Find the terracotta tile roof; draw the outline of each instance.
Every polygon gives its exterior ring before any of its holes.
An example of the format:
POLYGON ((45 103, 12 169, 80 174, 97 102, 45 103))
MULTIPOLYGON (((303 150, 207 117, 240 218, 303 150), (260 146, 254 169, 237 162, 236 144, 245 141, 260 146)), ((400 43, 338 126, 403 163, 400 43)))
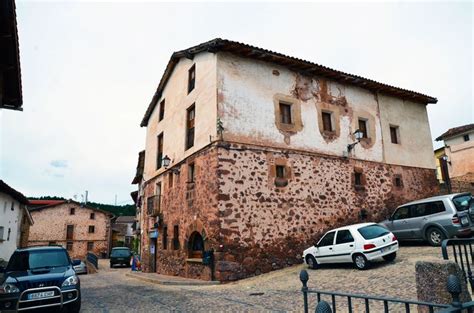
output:
POLYGON ((217 38, 190 48, 173 53, 169 61, 155 93, 151 101, 143 118, 140 126, 147 126, 150 117, 158 101, 167 82, 180 58, 184 57, 192 59, 197 54, 203 52, 211 52, 215 53, 220 51, 232 53, 239 56, 277 64, 283 66, 307 76, 317 76, 322 77, 345 84, 357 86, 362 88, 396 97, 426 104, 438 102, 436 98, 412 91, 392 86, 359 76, 350 74, 327 67, 308 61, 257 47, 238 42, 217 38))
POLYGON ((140 152, 139 151, 139 156, 137 165, 136 170, 136 174, 132 182, 132 184, 137 184, 140 182, 143 175, 145 158, 145 150, 144 150, 140 152))
POLYGON ((125 223, 131 223, 135 222, 135 216, 119 216, 115 221, 116 224, 125 223))
POLYGON ((30 204, 30 206, 38 207, 41 206, 47 206, 59 204, 66 202, 66 200, 46 200, 40 199, 38 200, 29 200, 30 204))
POLYGON ((474 130, 474 124, 469 124, 461 126, 452 128, 447 131, 438 137, 437 136, 436 141, 440 141, 457 135, 467 132, 471 130, 474 130))
POLYGON ((0 180, 0 193, 8 194, 9 195, 16 200, 25 205, 29 203, 27 198, 20 192, 14 189, 7 184, 2 180, 0 180))
POLYGON ((58 205, 60 205, 64 203, 73 203, 73 204, 99 212, 106 214, 108 217, 113 218, 114 216, 111 212, 107 211, 85 204, 69 199, 70 200, 31 200, 34 201, 53 201, 49 204, 43 205, 37 205, 29 208, 30 211, 37 211, 39 210, 52 208, 58 205))

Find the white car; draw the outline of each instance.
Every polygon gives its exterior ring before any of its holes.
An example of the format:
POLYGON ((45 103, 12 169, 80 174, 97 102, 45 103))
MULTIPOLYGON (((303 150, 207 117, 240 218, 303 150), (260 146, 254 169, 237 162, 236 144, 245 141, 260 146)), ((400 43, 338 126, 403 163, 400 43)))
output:
POLYGON ((306 264, 311 268, 316 268, 318 264, 329 263, 354 263, 357 268, 363 270, 368 268, 371 261, 380 258, 390 262, 394 260, 399 247, 397 238, 387 229, 375 223, 363 223, 343 227, 332 230, 326 233, 316 245, 306 249, 303 253, 303 258, 306 264))

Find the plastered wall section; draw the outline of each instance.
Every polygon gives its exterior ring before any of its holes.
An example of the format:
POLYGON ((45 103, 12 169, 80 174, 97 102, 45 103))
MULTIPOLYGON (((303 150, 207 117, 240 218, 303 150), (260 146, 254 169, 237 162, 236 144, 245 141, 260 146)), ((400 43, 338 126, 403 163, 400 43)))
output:
POLYGON ((416 103, 382 95, 379 95, 380 112, 384 142, 385 163, 426 168, 436 168, 436 164, 433 156, 433 148, 426 106, 422 104, 416 103), (390 126, 398 126, 400 144, 395 144, 391 142, 390 131, 390 126))
POLYGON ((343 151, 347 151, 347 145, 354 142, 353 132, 359 128, 358 122, 359 118, 367 120, 369 139, 363 141, 351 152, 350 156, 358 159, 372 161, 427 168, 435 168, 432 156, 432 146, 426 109, 424 105, 400 101, 389 97, 382 97, 362 88, 344 85, 317 77, 306 77, 282 67, 273 64, 241 58, 227 53, 217 53, 218 116, 223 122, 225 140, 276 147, 297 149, 336 156, 343 156, 343 151), (295 132, 284 132, 275 125, 276 118, 274 100, 279 97, 286 101, 291 97, 300 107, 302 128, 295 132), (402 146, 385 148, 383 144, 390 141, 389 123, 398 123, 402 132, 402 146), (332 113, 333 133, 323 133, 321 114, 324 110, 332 113))
MULTIPOLYGON (((474 140, 464 141, 461 135, 461 143, 451 144, 445 149, 448 160, 452 163, 448 164, 448 168, 450 177, 453 178, 463 176, 470 173, 474 173, 474 140)), ((474 139, 474 134, 469 137, 474 139)))
POLYGON ((53 207, 30 211, 34 221, 34 225, 30 227, 29 241, 28 246, 47 245, 50 241, 62 245, 66 248, 66 242, 71 240, 66 240, 67 225, 74 225, 73 244, 73 250, 69 251, 70 257, 82 257, 86 255, 87 251, 87 242, 94 242, 94 247, 93 251, 98 254, 108 251, 110 220, 106 214, 98 211, 82 207, 76 204, 67 203, 53 207), (91 225, 95 226, 95 233, 88 232, 91 225), (75 207, 75 214, 71 215, 69 209, 75 207), (95 213, 95 219, 90 219, 90 213, 95 213))
POLYGON ((3 227, 3 234, 4 235, 0 234, 0 238, 4 238, 0 242, 0 258, 8 261, 11 255, 18 246, 20 239, 20 230, 22 214, 22 210, 20 207, 20 203, 7 194, 0 193, 0 227, 3 227), (10 234, 8 240, 8 232, 10 228, 10 234))
POLYGON ((160 133, 164 133, 163 155, 167 155, 172 161, 173 165, 210 143, 210 140, 216 137, 216 55, 211 53, 200 53, 191 60, 183 57, 176 66, 148 122, 146 138, 146 154, 144 174, 144 179, 147 180, 161 173, 164 169, 157 170, 157 138, 160 133), (195 133, 194 146, 185 151, 186 125, 187 109, 195 102, 195 133), (188 95, 188 72, 194 63, 196 67, 195 89, 188 95), (163 121, 159 121, 159 103, 165 98, 165 112, 163 121))

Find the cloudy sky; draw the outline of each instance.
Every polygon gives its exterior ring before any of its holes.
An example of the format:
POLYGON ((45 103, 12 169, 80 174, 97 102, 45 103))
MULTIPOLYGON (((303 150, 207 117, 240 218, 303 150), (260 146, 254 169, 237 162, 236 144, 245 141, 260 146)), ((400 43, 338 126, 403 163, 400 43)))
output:
POLYGON ((130 183, 134 175, 138 151, 144 148, 145 132, 139 124, 172 52, 218 37, 236 40, 312 61, 337 69, 437 97, 439 102, 428 107, 433 139, 448 128, 474 122, 473 81, 473 3, 466 2, 319 3, 288 4, 284 3, 179 3, 175 4, 144 2, 44 2, 16 0, 20 43, 24 112, 0 111, 0 178, 29 196, 56 195, 69 198, 89 191, 89 200, 113 203, 117 194, 118 203, 130 203, 129 193, 135 188, 130 183))

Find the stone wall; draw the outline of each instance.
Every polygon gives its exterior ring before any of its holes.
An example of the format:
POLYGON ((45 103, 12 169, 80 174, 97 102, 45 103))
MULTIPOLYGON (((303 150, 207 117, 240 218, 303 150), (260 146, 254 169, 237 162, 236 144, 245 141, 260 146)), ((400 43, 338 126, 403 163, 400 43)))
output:
MULTIPOLYGON (((193 232, 197 232, 203 236, 206 250, 217 248, 220 232, 217 205, 218 207, 217 151, 215 147, 207 148, 188 158, 186 162, 173 167, 180 170, 179 175, 173 174, 172 188, 170 184, 170 170, 148 182, 145 188, 144 204, 142 214, 144 215, 142 229, 148 231, 155 222, 155 218, 148 215, 146 206, 147 198, 156 195, 156 183, 161 183, 161 220, 158 224, 159 235, 157 240, 156 259, 156 273, 211 280, 211 273, 209 267, 204 265, 196 259, 191 258, 188 251, 189 239, 193 232), (195 172, 194 183, 189 182, 188 175, 189 165, 194 162, 195 172), (174 245, 174 225, 178 226, 179 233, 177 250, 174 245), (163 240, 165 227, 167 227, 167 247, 165 250, 163 240)), ((143 271, 150 271, 150 240, 147 233, 143 235, 141 244, 143 271)))
POLYGON ((219 211, 221 222, 221 235, 223 247, 218 254, 220 258, 217 264, 217 277, 221 280, 233 280, 255 275, 302 262, 301 256, 304 249, 313 244, 323 233, 332 228, 352 223, 371 221, 378 222, 387 217, 396 206, 408 201, 431 196, 437 192, 437 182, 434 169, 414 168, 312 154, 295 151, 274 150, 256 146, 231 144, 226 148, 219 148, 219 211), (275 164, 285 166, 287 178, 286 186, 277 182, 274 168, 275 164), (361 185, 355 186, 356 172, 361 174, 361 185), (400 178, 400 187, 395 186, 395 177, 400 178))
POLYGON ((108 253, 109 245, 110 220, 109 215, 101 211, 91 208, 82 206, 78 203, 72 201, 69 203, 65 203, 41 209, 32 209, 31 213, 34 223, 30 228, 28 242, 28 246, 48 245, 50 242, 67 248, 67 241, 72 242, 72 249, 68 251, 71 258, 84 258, 87 253, 87 242, 93 242, 93 252, 99 256, 103 253, 108 253), (74 225, 73 240, 66 240, 67 225, 74 225), (92 224, 95 228, 94 233, 89 233, 89 228, 92 224), (74 214, 70 214, 71 207, 75 209, 74 214), (94 219, 91 219, 91 213, 94 213, 94 219))

